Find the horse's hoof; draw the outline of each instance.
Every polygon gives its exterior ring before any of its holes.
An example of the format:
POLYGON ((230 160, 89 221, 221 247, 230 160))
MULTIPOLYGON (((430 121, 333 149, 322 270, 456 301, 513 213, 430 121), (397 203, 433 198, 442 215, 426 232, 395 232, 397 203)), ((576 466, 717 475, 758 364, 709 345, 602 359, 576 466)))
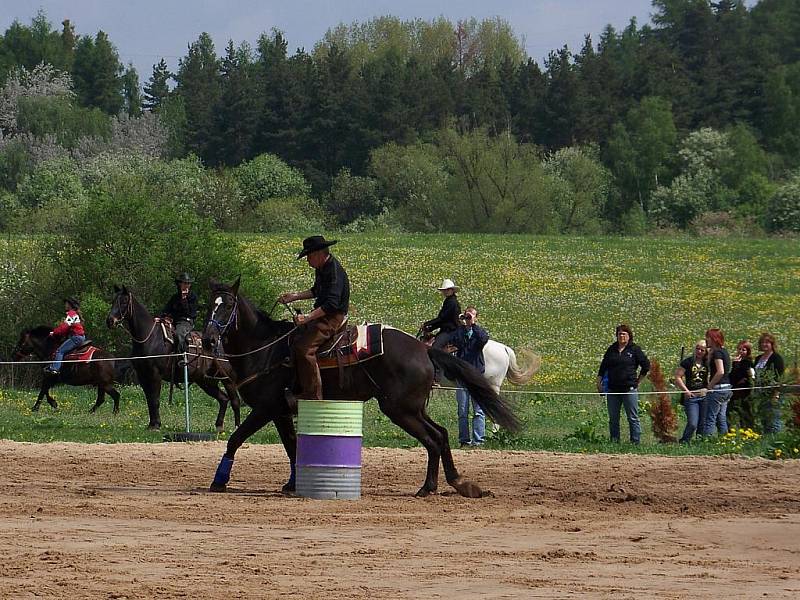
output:
POLYGON ((221 484, 214 482, 213 481, 209 489, 210 492, 217 492, 219 493, 226 492, 226 486, 225 484, 221 484))
POLYGON ((38 412, 39 410, 39 406, 34 405, 31 409, 32 412, 38 412))
POLYGON ((218 434, 224 433, 224 427, 222 426, 216 426, 215 429, 218 434))
POLYGON ((160 430, 161 426, 159 422, 159 424, 152 424, 152 423, 148 425, 147 429, 151 431, 156 431, 160 430))
POLYGON ((93 407, 91 408, 90 408, 89 412, 92 413, 96 412, 97 408, 98 407, 93 407))
POLYGON ((287 482, 282 486, 281 491, 283 493, 294 493, 296 490, 296 486, 294 482, 287 482))
POLYGON ((113 413, 114 415, 118 415, 120 411, 120 409, 119 408, 115 408, 114 410, 113 408, 113 413))
POLYGON ((479 498, 483 496, 483 493, 479 486, 460 477, 451 484, 461 496, 472 498, 479 498))
POLYGON ((430 490, 426 488, 423 485, 423 487, 419 489, 415 495, 415 497, 422 498, 428 497, 436 492, 434 491, 436 490, 430 490))

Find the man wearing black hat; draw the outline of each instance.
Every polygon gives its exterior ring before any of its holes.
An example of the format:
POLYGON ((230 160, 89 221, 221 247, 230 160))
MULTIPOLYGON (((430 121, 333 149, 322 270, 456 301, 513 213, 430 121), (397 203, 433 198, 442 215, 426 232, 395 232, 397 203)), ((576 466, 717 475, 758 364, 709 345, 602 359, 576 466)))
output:
POLYGON ((301 397, 305 399, 322 399, 322 382, 316 358, 316 353, 320 346, 332 337, 345 320, 349 307, 350 286, 348 276, 339 261, 327 249, 338 241, 328 241, 322 236, 310 236, 303 241, 303 249, 298 255, 298 259, 306 257, 308 263, 315 271, 315 280, 311 289, 300 292, 288 292, 281 295, 278 300, 285 304, 298 300, 315 299, 313 310, 307 314, 297 314, 294 318, 295 324, 300 328, 292 345, 292 349, 301 391, 301 397))
POLYGON ((184 353, 186 346, 186 337, 192 332, 198 309, 198 298, 191 288, 193 280, 188 273, 184 273, 174 281, 178 289, 171 297, 162 311, 161 318, 170 317, 175 327, 174 337, 176 353, 184 353))

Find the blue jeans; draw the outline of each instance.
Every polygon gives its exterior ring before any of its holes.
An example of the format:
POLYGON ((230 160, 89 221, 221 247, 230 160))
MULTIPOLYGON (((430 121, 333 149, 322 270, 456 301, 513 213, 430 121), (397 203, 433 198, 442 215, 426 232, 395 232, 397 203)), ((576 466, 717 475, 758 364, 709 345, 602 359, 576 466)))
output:
POLYGON ((705 399, 702 397, 692 397, 683 401, 683 405, 686 415, 687 422, 683 434, 679 441, 683 443, 687 443, 691 441, 698 429, 699 425, 703 424, 705 419, 704 409, 705 407, 705 399))
POLYGON ((777 398, 771 398, 768 403, 763 412, 764 412, 762 419, 763 430, 765 434, 778 433, 782 430, 782 417, 781 413, 782 403, 782 399, 779 395, 777 398))
POLYGON ((624 393, 609 393, 607 396, 607 404, 609 417, 610 437, 612 441, 620 442, 620 417, 621 407, 624 406, 629 426, 630 441, 635 444, 640 444, 641 427, 638 414, 638 389, 632 388, 624 393))
POLYGON ((705 397, 705 410, 706 412, 701 431, 702 435, 709 436, 714 434, 717 429, 722 436, 728 433, 728 426, 726 417, 727 405, 731 398, 733 393, 729 387, 725 389, 713 389, 709 391, 705 397))
POLYGON ((479 405, 472 399, 466 390, 459 388, 456 392, 456 396, 458 409, 459 439, 460 444, 473 445, 479 445, 484 443, 485 437, 485 416, 483 411, 479 405), (473 410, 472 432, 470 436, 469 419, 469 412, 470 402, 473 410))
POLYGON ((85 342, 85 336, 75 335, 68 338, 60 345, 55 354, 55 361, 51 364, 50 369, 54 371, 60 371, 61 366, 64 355, 85 342))

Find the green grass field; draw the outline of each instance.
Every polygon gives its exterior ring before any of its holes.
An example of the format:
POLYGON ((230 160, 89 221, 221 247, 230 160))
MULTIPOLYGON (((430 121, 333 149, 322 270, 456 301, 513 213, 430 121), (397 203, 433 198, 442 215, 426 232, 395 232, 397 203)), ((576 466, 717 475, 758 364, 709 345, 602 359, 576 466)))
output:
MULTIPOLYGON (((662 238, 581 238, 471 235, 343 235, 333 249, 348 270, 352 285, 353 319, 385 322, 413 333, 422 321, 436 315, 442 298, 435 288, 445 276, 459 283, 461 305, 475 304, 481 313, 481 321, 494 338, 515 348, 527 347, 542 355, 543 367, 532 384, 524 389, 508 388, 526 425, 522 435, 512 438, 502 434, 490 441, 496 447, 574 451, 634 451, 628 444, 609 445, 604 404, 599 395, 577 395, 593 391, 597 365, 619 322, 629 322, 641 347, 670 373, 679 359, 682 345, 688 348, 709 327, 722 327, 732 347, 739 338, 755 339, 764 329, 776 334, 787 362, 794 363, 800 338, 800 245, 795 240, 662 238), (530 392, 569 391, 576 395, 534 395, 530 392)), ((145 431, 146 408, 140 388, 124 388, 122 415, 112 416, 109 404, 96 415, 87 414, 93 397, 86 391, 57 387, 61 409, 54 413, 46 404, 38 414, 29 413, 35 397, 33 391, 5 390, 0 395, 0 437, 25 441, 67 440, 92 442, 159 441, 162 435, 145 431)), ((281 289, 294 290, 309 287, 313 276, 305 261, 294 260, 301 236, 244 236, 231 239, 260 262, 264 274, 281 289)), ((366 445, 406 446, 415 443, 379 413, 375 403, 369 403, 365 417, 366 445)), ((720 453, 716 441, 687 447, 657 445, 650 432, 649 418, 643 415, 644 442, 635 452, 666 453, 720 453)), ((194 390, 192 430, 211 432, 217 403, 194 390)), ((434 393, 429 410, 456 437, 455 402, 450 391, 434 393)), ((161 417, 166 430, 183 429, 183 401, 169 407, 164 391, 161 417)), ((252 438, 255 443, 278 441, 270 426, 252 438)), ((225 426, 230 433, 233 418, 229 411, 225 426)), ((242 292, 247 293, 248 281, 242 282, 242 292)), ((761 453, 754 445, 747 453, 761 453)), ((623 438, 628 434, 623 418, 623 438)))

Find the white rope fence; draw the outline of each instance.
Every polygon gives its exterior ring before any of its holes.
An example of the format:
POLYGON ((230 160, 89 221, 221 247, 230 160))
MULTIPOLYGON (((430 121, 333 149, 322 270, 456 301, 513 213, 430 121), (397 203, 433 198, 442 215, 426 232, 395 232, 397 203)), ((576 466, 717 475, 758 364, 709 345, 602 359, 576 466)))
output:
MULTIPOLYGON (((514 390, 507 388, 503 388, 502 392, 524 395, 555 395, 571 396, 626 395, 631 392, 608 392, 600 393, 596 391, 592 392, 545 391, 531 390, 514 390)), ((796 387, 800 387, 800 384, 778 384, 776 385, 732 388, 728 387, 720 389, 707 389, 707 392, 716 391, 760 390, 765 389, 776 389, 796 387)), ((682 390, 673 386, 673 389, 664 391, 638 391, 638 395, 656 395, 664 393, 670 394, 677 393, 686 393, 682 390)), ((444 386, 440 386, 433 389, 454 391, 465 388, 444 386)), ((691 390, 695 392, 699 390, 691 390)))
MULTIPOLYGON (((122 361, 145 360, 164 358, 182 357, 186 360, 193 358, 204 358, 221 361, 228 362, 225 358, 209 356, 201 353, 187 353, 174 354, 161 354, 141 356, 100 358, 92 358, 88 360, 62 360, 61 363, 83 363, 107 361, 122 361)), ((504 387, 503 392, 525 395, 577 396, 618 395, 625 395, 630 392, 606 392, 601 394, 597 392, 564 391, 544 390, 515 390, 504 387)), ((773 385, 745 387, 728 387, 720 389, 708 389, 707 391, 720 391, 761 390, 800 387, 800 384, 777 384, 773 385)), ((26 360, 24 361, 0 361, 0 365, 22 366, 29 365, 50 365, 54 360, 26 360)), ((672 385, 672 390, 660 391, 638 391, 638 395, 656 395, 664 393, 684 393, 684 391, 672 385)), ((439 386, 433 389, 440 390, 456 391, 464 388, 445 386, 439 386)), ((229 356, 241 356, 239 355, 225 355, 229 356)))

